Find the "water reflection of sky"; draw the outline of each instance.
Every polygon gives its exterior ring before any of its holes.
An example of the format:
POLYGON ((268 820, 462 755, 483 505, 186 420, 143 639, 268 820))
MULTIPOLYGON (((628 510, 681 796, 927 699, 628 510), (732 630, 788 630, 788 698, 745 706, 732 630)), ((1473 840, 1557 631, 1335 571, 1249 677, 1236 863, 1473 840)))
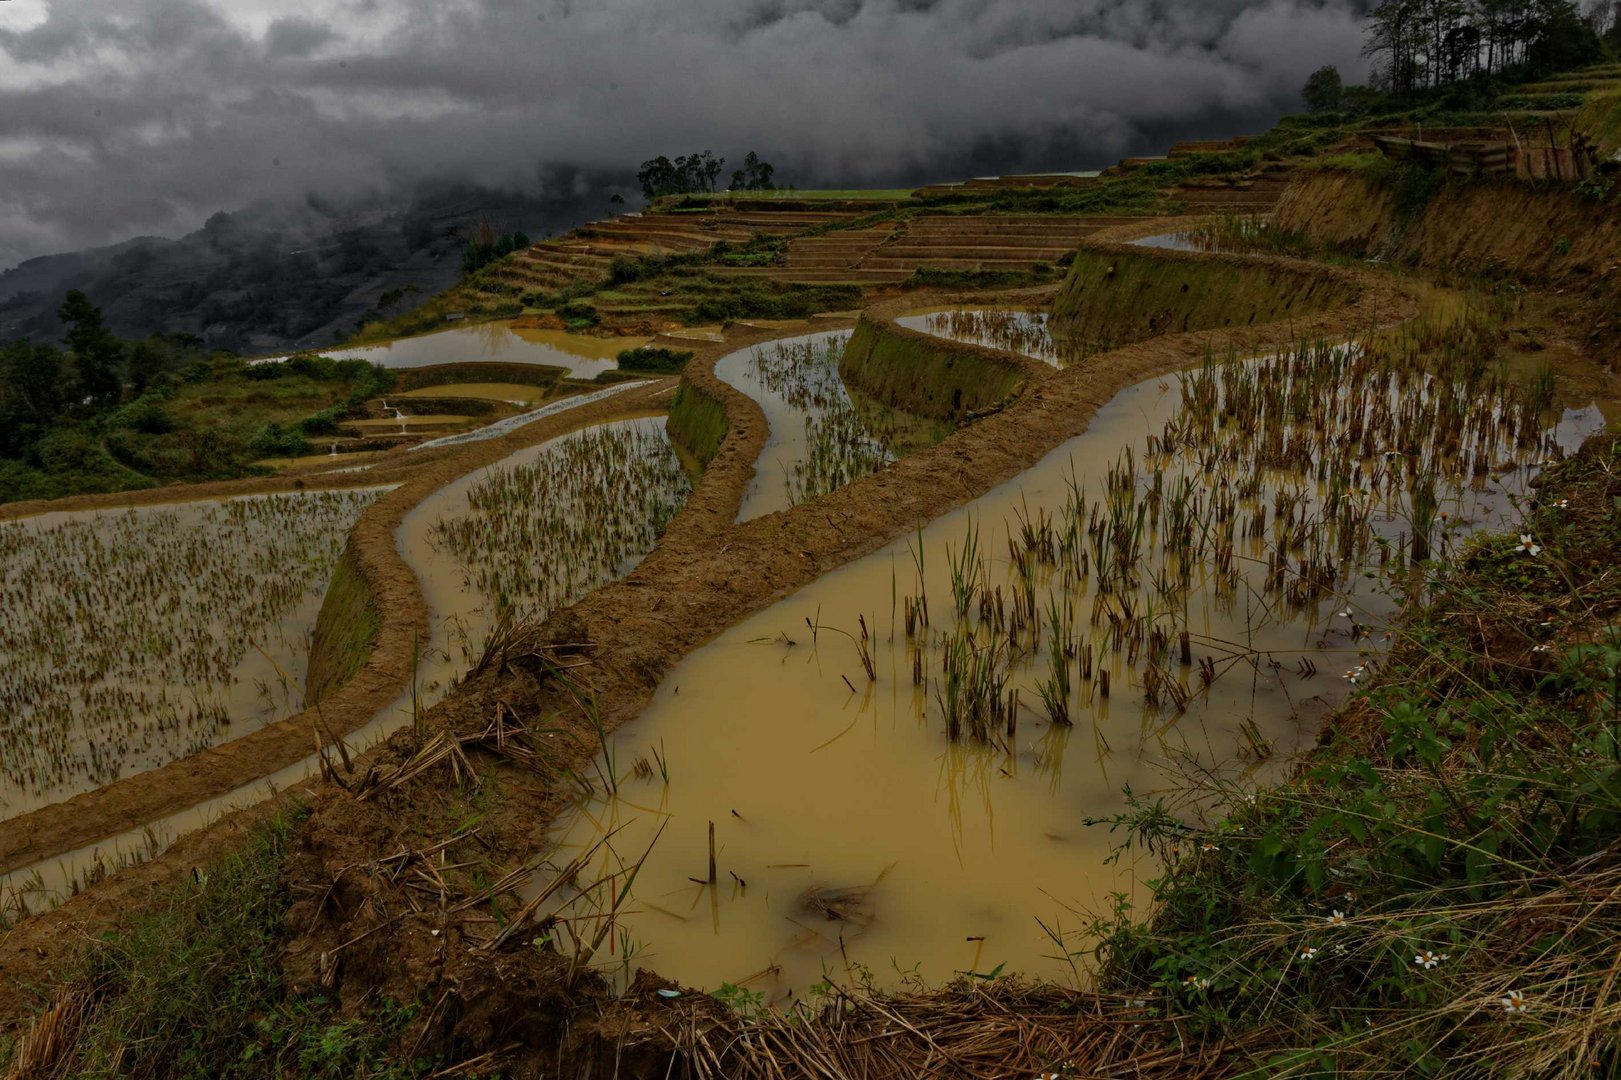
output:
POLYGON ((567 368, 570 378, 590 379, 604 371, 616 369, 618 352, 645 344, 648 338, 603 338, 549 329, 517 328, 511 322, 499 321, 475 324, 380 344, 320 352, 335 359, 361 359, 388 367, 402 369, 454 363, 523 363, 567 368))

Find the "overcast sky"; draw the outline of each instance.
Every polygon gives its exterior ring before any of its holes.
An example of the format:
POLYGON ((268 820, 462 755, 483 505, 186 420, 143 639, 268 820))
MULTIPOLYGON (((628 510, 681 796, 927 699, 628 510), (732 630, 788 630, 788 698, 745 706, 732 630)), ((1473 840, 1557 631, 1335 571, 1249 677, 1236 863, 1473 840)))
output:
POLYGON ((0 269, 26 257, 146 234, 176 235, 257 199, 383 191, 431 178, 473 179, 495 186, 534 187, 545 163, 633 169, 644 157, 707 148, 734 160, 757 148, 790 183, 850 185, 953 178, 961 172, 1092 167, 1179 133, 1215 132, 1295 108, 1305 75, 1326 62, 1357 78, 1361 35, 1351 0, 280 0, 0 0, 0 269))

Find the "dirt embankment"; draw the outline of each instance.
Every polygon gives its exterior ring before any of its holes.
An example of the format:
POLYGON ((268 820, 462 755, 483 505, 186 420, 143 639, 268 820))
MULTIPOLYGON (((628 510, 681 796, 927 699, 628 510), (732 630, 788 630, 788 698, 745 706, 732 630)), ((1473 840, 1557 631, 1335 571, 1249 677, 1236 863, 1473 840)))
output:
MULTIPOLYGON (((466 445, 408 472, 400 486, 382 496, 362 514, 350 534, 344 555, 367 605, 380 616, 369 653, 341 686, 325 690, 318 705, 227 743, 10 820, 0 832, 0 874, 66 853, 225 795, 250 782, 303 760, 315 749, 317 727, 325 738, 342 737, 364 726, 395 699, 409 679, 415 642, 426 639, 428 614, 414 575, 396 549, 395 534, 405 515, 423 499, 452 480, 528 446, 596 423, 662 411, 675 380, 666 379, 539 420, 505 437, 466 445)), ((355 486, 357 475, 372 483, 372 474, 348 474, 348 486, 355 486)), ((172 490, 193 494, 193 486, 172 490)), ((131 504, 128 495, 115 505, 131 504)))
MULTIPOLYGON (((482 857, 496 866, 514 866, 531 855, 541 828, 567 800, 564 770, 584 766, 595 744, 566 692, 533 654, 569 655, 593 690, 603 724, 611 729, 637 716, 672 665, 737 620, 1031 467, 1053 448, 1085 429, 1097 409, 1130 384, 1195 363, 1209 350, 1262 351, 1306 335, 1344 336, 1411 316, 1413 302, 1386 278, 1369 273, 1313 267, 1310 272, 1347 286, 1352 297, 1346 307, 1284 322, 1174 335, 1137 343, 1037 382, 1000 412, 958 430, 943 442, 815 502, 732 526, 766 431, 757 406, 712 378, 712 361, 736 342, 699 357, 687 378, 719 384, 727 412, 728 434, 693 498, 653 553, 628 578, 599 590, 537 628, 524 644, 430 712, 427 726, 465 734, 483 732, 499 702, 521 721, 577 730, 577 738, 559 737, 545 769, 531 769, 475 750, 475 760, 500 794, 478 829, 482 857)), ((554 1045, 561 1019, 545 1011, 559 1001, 554 961, 535 950, 483 952, 471 946, 486 933, 476 907, 446 920, 441 909, 419 913, 385 876, 350 871, 373 864, 379 853, 434 844, 450 833, 460 812, 441 769, 364 801, 323 786, 288 867, 293 879, 316 886, 313 897, 294 904, 285 968, 298 983, 333 985, 350 1002, 377 991, 411 1000, 430 990, 456 1000, 430 1039, 517 1040, 536 1047, 554 1045)), ((50 915, 29 921, 0 944, 0 966, 40 976, 78 940, 79 910, 96 916, 95 900, 81 898, 50 915)), ((415 752, 411 734, 403 731, 361 768, 386 768, 415 752)), ((14 1015, 21 998, 0 993, 0 1016, 14 1015)), ((1300 267, 1285 260, 1251 259, 1249 264, 1300 267)), ((191 843, 178 854, 194 858, 200 845, 191 843)))
MULTIPOLYGON (((1001 350, 953 340, 899 325, 895 320, 904 313, 931 306, 914 296, 883 302, 862 315, 840 361, 840 373, 847 385, 884 405, 931 419, 955 424, 1005 405, 1031 385, 1051 376, 1054 369, 1031 358, 1001 350)), ((1051 290, 1016 294, 1027 303, 1050 299, 1051 290)))
POLYGON ((1417 206, 1403 207, 1399 186, 1387 179, 1339 169, 1298 173, 1275 209, 1277 229, 1359 256, 1379 257, 1384 261, 1480 276, 1506 276, 1584 296, 1594 302, 1590 316, 1584 318, 1589 342, 1612 340, 1621 335, 1621 216, 1614 202, 1588 202, 1567 186, 1536 187, 1504 180, 1443 183, 1417 206))

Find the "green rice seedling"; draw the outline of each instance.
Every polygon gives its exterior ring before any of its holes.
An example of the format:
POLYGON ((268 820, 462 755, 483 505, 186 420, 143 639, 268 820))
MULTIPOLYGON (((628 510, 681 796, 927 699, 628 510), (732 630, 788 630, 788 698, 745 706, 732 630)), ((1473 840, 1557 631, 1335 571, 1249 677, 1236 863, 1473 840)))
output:
POLYGON ((750 356, 753 375, 764 389, 779 396, 793 409, 803 414, 806 450, 802 459, 793 463, 784 477, 791 505, 811 501, 888 465, 895 459, 881 432, 873 432, 857 413, 837 369, 848 335, 843 334, 805 342, 779 343, 754 349, 750 356))
POLYGON ((1060 367, 1069 366, 1083 358, 1084 353, 1077 344, 1053 333, 1048 311, 1038 309, 973 309, 964 308, 902 319, 903 325, 914 326, 936 336, 1018 353, 1060 367))
POLYGON ((979 586, 981 567, 979 560, 979 531, 971 516, 968 520, 961 548, 954 550, 947 544, 947 558, 950 572, 955 611, 959 618, 966 616, 979 586))
MULTIPOLYGON (((1021 686, 1037 693, 1054 725, 1074 720, 1076 677, 1090 709, 1133 684, 1151 711, 1185 712, 1193 697, 1188 677, 1204 692, 1235 663, 1195 654, 1189 623, 1194 608, 1231 614, 1242 601, 1261 623, 1316 623, 1322 606, 1367 573, 1403 575, 1405 563, 1388 560, 1400 521, 1407 521, 1421 546, 1439 522, 1478 518, 1480 477, 1496 476, 1503 461, 1523 470, 1554 451, 1551 432, 1537 418, 1537 393, 1517 387, 1475 353, 1490 349, 1490 335, 1474 324, 1442 328, 1420 326, 1346 345, 1310 340, 1259 360, 1214 353, 1175 380, 1178 410, 1147 438, 1142 456, 1129 446, 1104 471, 1102 497, 1092 498, 1072 473, 1058 505, 1019 502, 1007 521, 1008 565, 991 570, 977 551, 977 520, 963 543, 946 542, 953 621, 931 639, 924 636, 916 600, 905 598, 914 685, 933 687, 923 706, 939 712, 951 739, 989 741, 990 688, 1002 702, 1021 686), (1074 642, 1072 611, 1089 612, 1089 640, 1074 642)), ((921 591, 925 558, 922 537, 910 545, 921 591)), ((1258 671, 1266 659, 1244 645, 1245 667, 1258 671)), ((1262 757, 1257 727, 1247 740, 1251 759, 1262 757)), ((1296 678, 1311 678, 1316 665, 1295 662, 1296 678)))
MULTIPOLYGON (((436 521, 429 542, 461 565, 464 585, 489 601, 492 625, 531 623, 629 571, 652 547, 687 498, 691 485, 665 433, 655 424, 633 421, 595 427, 551 442, 529 464, 494 469, 467 493, 468 513, 436 521)), ((469 642, 468 660, 478 653, 469 642)))

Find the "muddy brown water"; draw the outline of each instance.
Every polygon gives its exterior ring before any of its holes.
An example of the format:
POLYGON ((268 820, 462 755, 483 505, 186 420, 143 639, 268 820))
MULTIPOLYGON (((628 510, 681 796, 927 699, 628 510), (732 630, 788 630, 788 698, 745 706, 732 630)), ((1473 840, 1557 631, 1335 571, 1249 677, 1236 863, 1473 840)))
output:
POLYGON ((546 329, 515 328, 510 321, 491 321, 378 344, 320 352, 334 359, 360 359, 392 368, 411 368, 454 363, 499 362, 557 366, 567 368, 570 377, 589 380, 602 372, 616 369, 618 352, 645 344, 650 338, 624 337, 604 338, 546 329))
POLYGON ((817 400, 828 401, 832 408, 854 411, 835 364, 807 366, 813 370, 800 369, 801 381, 814 380, 815 386, 801 385, 797 395, 770 384, 762 375, 758 357, 777 349, 836 349, 851 338, 849 329, 781 338, 732 353, 715 362, 715 376, 757 401, 766 417, 770 433, 756 463, 755 476, 743 498, 736 520, 742 522, 793 506, 793 478, 797 469, 804 466, 811 451, 811 423, 829 410, 813 403, 817 400))
MULTIPOLYGON (((1197 659, 1221 658, 1225 672, 1179 716, 1145 703, 1136 670, 1112 655, 1113 698, 1078 700, 1071 729, 1049 723, 1038 700, 1039 651, 1014 674, 1023 701, 1016 732, 1005 749, 950 742, 939 717, 934 653, 929 655, 930 689, 914 688, 899 599, 918 592, 914 551, 926 552, 922 580, 939 623, 949 623, 948 548, 960 551, 972 526, 989 556, 987 587, 1012 588, 1007 536, 1024 516, 1061 511, 1073 481, 1096 493, 1124 447, 1141 447, 1179 407, 1175 377, 1134 385, 1102 408, 1089 428, 1021 476, 921 529, 919 534, 844 567, 728 630, 674 668, 641 718, 616 731, 604 773, 619 777, 617 794, 599 790, 561 818, 542 846, 557 869, 612 834, 575 879, 576 885, 619 872, 614 884, 573 893, 554 934, 567 951, 570 930, 592 936, 603 911, 620 901, 620 916, 594 961, 621 981, 641 965, 709 991, 736 984, 778 1002, 819 982, 941 983, 959 972, 1017 971, 1068 980, 1084 969, 1088 922, 1120 896, 1142 900, 1141 882, 1158 867, 1110 857, 1118 836, 1086 821, 1121 813, 1126 786, 1143 797, 1184 790, 1186 774, 1219 776, 1239 792, 1272 779, 1316 738, 1322 718, 1349 692, 1351 671, 1374 658, 1395 601, 1373 580, 1349 573, 1337 593, 1279 619, 1253 581, 1264 569, 1262 540, 1239 553, 1243 588, 1223 600, 1203 576, 1184 612, 1197 659), (867 680, 854 642, 859 614, 873 629, 874 680, 867 680), (716 883, 707 884, 711 822, 716 839, 716 883), (617 890, 646 852, 628 901, 617 890)), ((1444 490, 1442 507, 1470 528, 1507 528, 1536 468, 1528 466, 1468 488, 1444 490)), ((1567 450, 1604 424, 1598 408, 1566 410, 1555 431, 1567 450)), ((1405 524, 1394 512, 1376 517, 1374 532, 1396 540, 1405 524)))

